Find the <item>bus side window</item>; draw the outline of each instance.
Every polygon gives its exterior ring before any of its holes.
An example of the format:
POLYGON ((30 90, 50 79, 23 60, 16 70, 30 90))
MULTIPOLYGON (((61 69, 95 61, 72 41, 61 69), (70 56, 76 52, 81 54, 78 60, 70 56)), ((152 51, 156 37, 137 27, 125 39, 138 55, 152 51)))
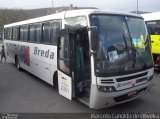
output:
POLYGON ((28 40, 27 35, 28 37, 27 33, 28 35, 28 27, 26 26, 21 26, 20 29, 20 41, 27 41, 28 40))
POLYGON ((41 42, 42 37, 42 33, 41 24, 36 24, 34 28, 34 37, 35 35, 34 39, 36 39, 33 41, 37 42, 41 42))
POLYGON ((13 40, 19 40, 19 27, 13 27, 13 40))
POLYGON ((48 21, 47 23, 43 23, 42 28, 43 29, 42 36, 42 43, 46 43, 46 44, 50 43, 50 23, 48 21))
POLYGON ((23 35, 24 33, 24 26, 20 26, 20 41, 24 41, 23 35))
POLYGON ((50 43, 57 45, 58 37, 58 33, 60 29, 60 22, 52 22, 50 28, 50 43))
POLYGON ((30 25, 29 28, 29 40, 30 42, 34 42, 34 25, 30 25))
POLYGON ((10 28, 6 28, 6 39, 12 40, 12 27, 8 27, 10 28))
POLYGON ((23 39, 24 41, 28 41, 28 26, 24 26, 23 29, 23 39))
POLYGON ((4 39, 6 39, 6 28, 4 28, 4 39))

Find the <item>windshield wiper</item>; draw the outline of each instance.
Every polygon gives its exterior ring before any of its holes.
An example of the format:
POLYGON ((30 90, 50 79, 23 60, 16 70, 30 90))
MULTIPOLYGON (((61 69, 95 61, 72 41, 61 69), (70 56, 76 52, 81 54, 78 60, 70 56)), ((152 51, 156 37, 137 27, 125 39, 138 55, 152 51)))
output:
MULTIPOLYGON (((125 48, 128 54, 129 60, 132 59, 130 57, 130 53, 127 42, 125 35, 123 34, 124 41, 126 46, 125 48)), ((133 57, 134 63, 132 66, 133 67, 135 67, 136 61, 136 57, 133 57)), ((129 34, 130 40, 131 38, 129 34)), ((132 43, 131 42, 131 44, 132 44, 132 43)), ((133 50, 132 49, 132 51, 133 51, 133 50)), ((124 68, 124 70, 125 70, 125 69, 124 68)))
MULTIPOLYGON (((126 46, 125 48, 127 52, 129 57, 130 57, 128 48, 127 41, 125 35, 123 34, 124 41, 126 46)), ((129 59, 131 59, 129 58, 129 59)))
POLYGON ((138 56, 139 60, 141 64, 141 67, 142 65, 145 70, 147 67, 147 65, 143 58, 141 57, 139 53, 136 49, 133 43, 132 42, 132 47, 135 53, 135 58, 134 56, 135 60, 134 58, 135 62, 134 67, 136 63, 136 58, 137 60, 136 56, 138 56), (136 55, 136 54, 137 54, 138 55, 136 55))
MULTIPOLYGON (((135 52, 135 56, 133 56, 134 64, 133 64, 135 68, 135 66, 137 61, 136 58, 137 60, 136 55, 137 54, 140 62, 144 69, 148 68, 147 67, 147 65, 143 59, 140 55, 138 51, 136 49, 132 41, 132 39, 130 35, 129 35, 132 46, 132 53, 134 51, 135 52)), ((128 51, 128 57, 129 55, 130 57, 129 52, 127 49, 128 49, 127 46, 127 42, 125 37, 123 33, 124 40, 126 45, 126 50, 128 51)))

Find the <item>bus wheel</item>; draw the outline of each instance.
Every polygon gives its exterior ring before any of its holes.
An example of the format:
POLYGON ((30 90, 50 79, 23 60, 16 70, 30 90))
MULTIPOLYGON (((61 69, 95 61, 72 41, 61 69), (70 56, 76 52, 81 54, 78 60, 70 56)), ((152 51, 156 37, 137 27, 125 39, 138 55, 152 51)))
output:
POLYGON ((15 58, 15 63, 18 70, 21 71, 20 63, 19 62, 18 57, 15 58))

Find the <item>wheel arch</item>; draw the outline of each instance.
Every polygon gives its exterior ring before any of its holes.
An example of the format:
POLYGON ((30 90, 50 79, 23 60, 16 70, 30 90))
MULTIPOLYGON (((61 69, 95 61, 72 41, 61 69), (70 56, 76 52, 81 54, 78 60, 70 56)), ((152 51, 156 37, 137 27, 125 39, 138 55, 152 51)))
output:
POLYGON ((15 59, 15 65, 17 63, 17 59, 18 57, 16 53, 14 57, 15 59))
POLYGON ((58 86, 58 71, 56 70, 53 75, 53 86, 58 86))

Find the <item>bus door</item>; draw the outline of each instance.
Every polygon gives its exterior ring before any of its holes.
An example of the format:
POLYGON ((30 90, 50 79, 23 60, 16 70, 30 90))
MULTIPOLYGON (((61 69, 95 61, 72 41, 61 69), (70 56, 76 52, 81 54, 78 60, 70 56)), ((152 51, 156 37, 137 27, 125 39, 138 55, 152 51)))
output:
POLYGON ((57 62, 58 66, 58 84, 59 94, 71 100, 72 100, 72 71, 71 64, 72 66, 71 57, 70 58, 71 54, 70 47, 71 49, 71 47, 69 35, 69 29, 61 29, 59 33, 58 44, 57 51, 58 55, 57 59, 58 58, 57 62))
POLYGON ((71 100, 73 98, 71 97, 75 97, 84 96, 80 94, 86 94, 89 98, 90 87, 90 83, 91 79, 90 74, 90 63, 89 48, 89 44, 88 37, 86 34, 86 28, 79 28, 81 29, 72 30, 66 29, 62 29, 59 34, 58 45, 58 80, 59 94, 60 94, 67 98, 71 100))

